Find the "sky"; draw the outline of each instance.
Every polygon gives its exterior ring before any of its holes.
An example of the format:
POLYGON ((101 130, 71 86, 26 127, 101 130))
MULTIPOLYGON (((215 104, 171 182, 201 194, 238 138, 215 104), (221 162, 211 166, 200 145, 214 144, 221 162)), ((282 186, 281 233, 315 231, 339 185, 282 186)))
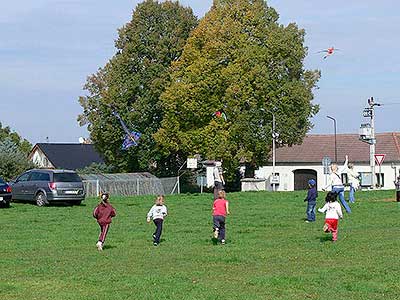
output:
MULTIPOLYGON (((83 86, 88 76, 94 73, 115 54, 114 42, 117 37, 117 29, 130 21, 133 9, 142 1, 132 0, 20 0, 16 1, 0 1, 0 121, 3 126, 8 126, 32 143, 44 142, 75 143, 81 137, 90 137, 86 127, 80 127, 75 119, 82 111, 77 98, 85 93, 83 86)), ((281 24, 295 23, 306 31, 305 45, 308 49, 308 55, 305 60, 305 69, 321 69, 322 76, 314 93, 314 103, 320 104, 320 111, 312 120, 314 127, 310 133, 333 133, 333 122, 325 116, 329 115, 337 119, 337 133, 357 133, 361 123, 366 122, 361 113, 370 96, 384 105, 376 108, 376 132, 400 131, 396 119, 400 111, 400 56, 397 51, 400 45, 398 34, 400 30, 400 1, 394 0, 346 0, 327 1, 313 0, 271 0, 266 2, 278 11, 281 24), (341 49, 323 61, 320 51, 332 46, 341 49)), ((211 8, 212 0, 180 0, 182 5, 191 7, 197 16, 201 17, 211 8)))

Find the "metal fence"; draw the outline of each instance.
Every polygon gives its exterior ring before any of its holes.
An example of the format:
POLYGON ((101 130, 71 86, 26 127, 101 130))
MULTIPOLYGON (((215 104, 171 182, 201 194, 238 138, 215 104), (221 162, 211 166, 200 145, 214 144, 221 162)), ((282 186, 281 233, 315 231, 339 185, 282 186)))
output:
POLYGON ((84 188, 88 197, 93 197, 98 196, 100 192, 105 191, 113 195, 129 196, 140 195, 174 194, 179 192, 179 182, 177 177, 170 177, 166 178, 144 178, 122 179, 105 180, 99 179, 87 179, 83 180, 84 188))

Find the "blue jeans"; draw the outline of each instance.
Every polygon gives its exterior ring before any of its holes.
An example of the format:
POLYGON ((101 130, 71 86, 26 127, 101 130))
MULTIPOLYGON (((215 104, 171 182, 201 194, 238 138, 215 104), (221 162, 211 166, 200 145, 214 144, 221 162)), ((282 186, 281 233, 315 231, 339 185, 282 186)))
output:
POLYGON ((347 213, 351 213, 351 211, 350 207, 346 201, 344 195, 344 187, 333 186, 332 188, 332 192, 334 192, 338 193, 340 202, 341 202, 347 213))
POLYGON ((349 202, 352 203, 356 202, 355 201, 354 195, 355 193, 355 189, 351 183, 350 185, 349 198, 349 202))
POLYGON ((310 221, 315 221, 315 214, 316 202, 314 201, 312 202, 308 202, 306 211, 307 215, 307 220, 310 221))
POLYGON ((154 239, 153 242, 158 244, 160 243, 160 239, 162 232, 163 223, 163 219, 161 219, 157 218, 159 219, 154 219, 153 221, 156 227, 156 229, 154 233, 153 234, 154 239))

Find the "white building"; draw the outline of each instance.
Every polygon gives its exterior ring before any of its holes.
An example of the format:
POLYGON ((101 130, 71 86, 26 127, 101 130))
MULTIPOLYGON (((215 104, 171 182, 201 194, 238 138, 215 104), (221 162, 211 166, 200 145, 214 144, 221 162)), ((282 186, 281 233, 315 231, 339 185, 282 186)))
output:
MULTIPOLYGON (((276 154, 275 174, 279 177, 279 184, 274 185, 277 191, 289 191, 307 189, 307 181, 310 179, 316 179, 319 191, 325 186, 327 181, 327 176, 324 172, 324 168, 322 164, 322 159, 328 155, 334 163, 335 159, 335 139, 334 135, 307 135, 302 144, 278 148, 276 154)), ((394 182, 400 169, 400 132, 376 134, 377 143, 376 146, 376 154, 385 154, 385 158, 381 168, 377 165, 375 169, 376 182, 381 185, 381 189, 395 189, 394 182)), ((369 145, 359 140, 358 134, 337 134, 336 138, 337 160, 338 166, 343 165, 347 154, 349 158, 349 162, 354 164, 354 170, 360 173, 362 177, 361 184, 363 188, 370 188, 371 174, 369 150, 369 145)), ((242 190, 272 190, 273 186, 270 182, 272 177, 272 162, 256 171, 255 175, 256 179, 242 180, 242 190)), ((343 172, 342 177, 344 183, 347 183, 347 174, 343 172)))

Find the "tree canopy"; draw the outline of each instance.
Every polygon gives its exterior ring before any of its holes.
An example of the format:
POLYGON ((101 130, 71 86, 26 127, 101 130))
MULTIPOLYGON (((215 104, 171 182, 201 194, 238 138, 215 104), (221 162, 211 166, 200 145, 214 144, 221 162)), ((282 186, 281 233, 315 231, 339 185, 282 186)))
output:
POLYGON ((96 148, 103 156, 107 164, 115 166, 118 171, 148 170, 154 166, 156 170, 162 170, 163 161, 168 160, 168 155, 162 157, 157 150, 153 135, 159 128, 162 117, 162 109, 159 98, 168 82, 168 69, 171 63, 179 58, 190 32, 197 25, 197 20, 191 9, 180 6, 178 2, 165 1, 161 3, 157 1, 147 0, 137 6, 132 15, 132 20, 119 30, 119 36, 115 43, 117 52, 106 65, 88 78, 84 87, 88 94, 78 99, 84 111, 77 119, 82 126, 88 124, 88 129, 96 148), (132 147, 127 151, 120 150, 124 133, 118 121, 112 114, 113 109, 119 113, 130 129, 142 133, 138 147, 132 147))
POLYGON ((16 132, 11 130, 12 129, 8 126, 4 127, 0 121, 0 141, 3 141, 8 138, 16 145, 17 145, 18 149, 24 153, 27 154, 29 153, 32 147, 32 146, 29 142, 29 141, 23 138, 16 132))
POLYGON ((308 49, 304 46, 304 30, 298 28, 296 24, 282 25, 278 23, 278 13, 261 0, 215 0, 213 6, 190 36, 179 59, 172 63, 170 84, 161 96, 164 112, 164 117, 155 138, 165 153, 180 153, 184 156, 199 154, 208 159, 224 159, 224 166, 232 170, 238 167, 239 162, 245 162, 254 166, 264 164, 268 158, 272 142, 272 113, 275 114, 280 146, 300 143, 312 126, 310 119, 318 110, 318 106, 313 104, 313 90, 320 76, 319 71, 305 70, 303 64, 308 49))

